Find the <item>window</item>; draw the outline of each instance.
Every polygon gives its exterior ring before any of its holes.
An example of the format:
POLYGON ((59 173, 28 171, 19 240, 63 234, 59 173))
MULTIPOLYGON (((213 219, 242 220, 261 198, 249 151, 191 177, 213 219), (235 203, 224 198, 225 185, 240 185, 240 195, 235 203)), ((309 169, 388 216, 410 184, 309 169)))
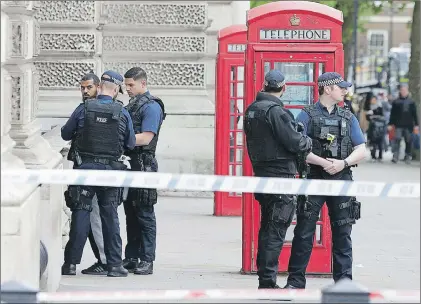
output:
POLYGON ((369 30, 367 34, 368 45, 368 49, 369 55, 373 55, 379 57, 383 57, 383 58, 387 57, 388 53, 388 31, 384 30, 369 30))

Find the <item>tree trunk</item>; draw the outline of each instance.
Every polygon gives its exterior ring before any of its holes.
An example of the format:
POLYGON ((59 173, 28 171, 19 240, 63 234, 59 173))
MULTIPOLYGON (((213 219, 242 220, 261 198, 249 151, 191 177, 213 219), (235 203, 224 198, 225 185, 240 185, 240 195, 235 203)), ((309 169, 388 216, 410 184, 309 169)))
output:
POLYGON ((344 77, 346 80, 348 76, 349 66, 353 60, 353 43, 352 39, 353 25, 353 9, 352 11, 344 16, 344 21, 342 29, 343 31, 343 37, 344 59, 344 77))
POLYGON ((415 3, 413 14, 410 40, 411 42, 411 59, 409 67, 409 88, 413 99, 416 103, 419 110, 420 107, 421 99, 421 76, 420 78, 421 69, 420 62, 421 64, 420 51, 421 38, 420 27, 420 11, 421 1, 414 1, 415 3))

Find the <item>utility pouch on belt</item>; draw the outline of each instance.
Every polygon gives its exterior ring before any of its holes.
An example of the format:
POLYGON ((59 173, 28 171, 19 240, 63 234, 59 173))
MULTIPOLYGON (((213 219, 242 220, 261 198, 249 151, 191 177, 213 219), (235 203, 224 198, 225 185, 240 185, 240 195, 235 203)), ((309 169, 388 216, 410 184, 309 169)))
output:
POLYGON ((361 217, 361 203, 357 201, 355 197, 353 197, 351 201, 351 216, 356 220, 360 219, 361 217))
POLYGON ((95 195, 96 194, 92 193, 86 189, 84 189, 79 186, 69 186, 68 192, 71 199, 71 206, 69 207, 71 211, 78 210, 85 210, 89 212, 93 211, 92 210, 92 200, 95 195))
POLYGON ((70 208, 72 208, 73 202, 71 197, 70 194, 69 190, 66 190, 64 193, 65 202, 67 207, 70 208))
MULTIPOLYGON (((156 164, 152 155, 148 154, 140 154, 135 158, 137 162, 131 162, 132 170, 147 172, 157 172, 156 164)), ((138 202, 143 206, 154 206, 157 202, 157 189, 142 188, 138 188, 138 195, 139 198, 138 202)))
POLYGON ((357 220, 361 218, 361 203, 356 200, 356 197, 351 197, 349 201, 340 204, 339 207, 341 209, 349 208, 349 215, 350 219, 355 220, 357 220))
POLYGON ((276 222, 280 222, 284 224, 288 224, 292 221, 296 207, 296 196, 288 195, 280 195, 280 201, 275 202, 275 206, 274 204, 271 220, 276 222))

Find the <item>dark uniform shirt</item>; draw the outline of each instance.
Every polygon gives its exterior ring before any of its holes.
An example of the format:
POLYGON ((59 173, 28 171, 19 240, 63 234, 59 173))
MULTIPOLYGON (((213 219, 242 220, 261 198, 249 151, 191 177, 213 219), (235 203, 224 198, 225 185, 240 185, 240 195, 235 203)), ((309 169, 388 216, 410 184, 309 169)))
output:
MULTIPOLYGON (((67 141, 72 140, 77 130, 83 128, 84 126, 85 107, 82 102, 75 110, 72 114, 69 119, 66 123, 61 129, 61 135, 62 139, 67 141)), ((127 120, 126 129, 124 133, 124 149, 132 150, 135 146, 136 141, 133 129, 133 125, 132 120, 129 114, 126 109, 122 108, 122 112, 127 120)), ((102 95, 98 95, 97 99, 101 101, 101 103, 110 103, 114 101, 111 96, 102 95)))

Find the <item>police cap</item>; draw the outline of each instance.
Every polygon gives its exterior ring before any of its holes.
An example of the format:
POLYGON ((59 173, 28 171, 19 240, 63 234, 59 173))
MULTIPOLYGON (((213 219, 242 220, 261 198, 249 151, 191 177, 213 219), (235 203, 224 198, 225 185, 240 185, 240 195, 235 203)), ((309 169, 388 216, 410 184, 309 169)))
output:
POLYGON ((107 81, 115 84, 119 86, 119 91, 122 95, 123 93, 122 87, 123 83, 123 78, 119 73, 109 70, 107 71, 106 71, 102 74, 101 79, 103 81, 107 81))
POLYGON ((285 84, 285 78, 283 74, 278 70, 274 69, 275 70, 270 70, 265 76, 265 80, 264 85, 265 87, 270 88, 278 89, 284 86, 285 84))
POLYGON ((352 86, 352 84, 344 80, 340 74, 335 72, 328 72, 324 73, 318 77, 318 85, 319 87, 323 87, 332 85, 336 85, 340 87, 341 88, 348 88, 352 86))

